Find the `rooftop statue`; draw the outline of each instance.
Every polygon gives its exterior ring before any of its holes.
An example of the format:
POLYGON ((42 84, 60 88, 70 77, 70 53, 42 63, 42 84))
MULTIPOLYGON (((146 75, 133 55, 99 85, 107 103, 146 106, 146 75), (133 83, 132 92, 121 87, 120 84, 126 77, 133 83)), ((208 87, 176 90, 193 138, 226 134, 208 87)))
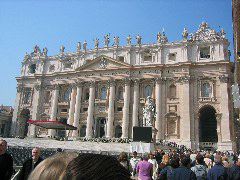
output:
POLYGON ((114 38, 114 46, 117 46, 118 48, 119 44, 119 38, 120 37, 116 36, 114 38))
POLYGON ((65 49, 66 48, 62 45, 60 48, 60 53, 63 54, 65 49))
POLYGON ((157 35, 157 43, 161 43, 161 36, 162 36, 160 32, 158 32, 157 35))
POLYGON ((34 48, 34 53, 37 54, 41 53, 41 51, 38 45, 37 44, 34 48))
POLYGON ((85 53, 87 50, 87 44, 86 39, 83 43, 83 49, 85 53))
POLYGON ((77 45, 77 52, 80 52, 81 50, 81 42, 78 42, 77 45))
POLYGON ((26 61, 30 59, 30 55, 26 52, 24 57, 24 61, 26 61))
POLYGON ((222 28, 220 32, 221 37, 224 39, 227 37, 225 36, 226 34, 223 28, 222 28))
POLYGON ((108 34, 104 36, 104 43, 105 47, 108 47, 110 42, 110 34, 108 34))
POLYGON ((94 45, 95 49, 98 49, 99 47, 99 39, 97 37, 94 41, 94 45))
POLYGON ((139 45, 140 47, 142 38, 139 34, 136 36, 137 44, 138 45, 139 45))
POLYGON ((46 56, 47 56, 48 50, 46 47, 44 48, 43 49, 43 55, 46 56))
POLYGON ((129 45, 131 45, 131 41, 132 39, 130 35, 128 35, 127 39, 126 37, 127 43, 127 45, 131 46, 129 45))
POLYGON ((186 28, 185 27, 182 33, 183 40, 187 40, 188 36, 188 32, 186 28))
POLYGON ((167 39, 166 35, 164 31, 162 33, 161 43, 167 43, 168 41, 168 37, 167 39))

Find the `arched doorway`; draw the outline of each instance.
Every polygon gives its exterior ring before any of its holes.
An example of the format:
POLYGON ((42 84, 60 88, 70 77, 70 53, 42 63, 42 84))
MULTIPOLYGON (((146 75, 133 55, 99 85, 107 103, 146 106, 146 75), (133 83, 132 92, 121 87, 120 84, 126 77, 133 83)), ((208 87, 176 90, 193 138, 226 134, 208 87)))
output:
POLYGON ((23 109, 20 114, 18 118, 18 122, 17 124, 18 126, 17 137, 24 138, 26 135, 27 137, 28 129, 28 121, 30 117, 30 111, 27 109, 23 109))
POLYGON ((202 148, 213 148, 218 141, 217 126, 216 113, 215 109, 211 106, 203 106, 199 111, 199 138, 200 146, 202 146, 202 148))

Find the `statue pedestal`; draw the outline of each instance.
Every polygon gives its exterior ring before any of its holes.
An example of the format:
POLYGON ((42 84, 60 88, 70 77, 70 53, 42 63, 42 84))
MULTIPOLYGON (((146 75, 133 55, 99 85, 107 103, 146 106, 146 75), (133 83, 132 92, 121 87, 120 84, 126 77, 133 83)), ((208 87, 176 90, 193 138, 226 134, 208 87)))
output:
POLYGON ((150 143, 138 142, 131 142, 130 145, 130 152, 132 152, 136 151, 138 153, 149 153, 154 151, 155 150, 154 145, 154 143, 150 143))

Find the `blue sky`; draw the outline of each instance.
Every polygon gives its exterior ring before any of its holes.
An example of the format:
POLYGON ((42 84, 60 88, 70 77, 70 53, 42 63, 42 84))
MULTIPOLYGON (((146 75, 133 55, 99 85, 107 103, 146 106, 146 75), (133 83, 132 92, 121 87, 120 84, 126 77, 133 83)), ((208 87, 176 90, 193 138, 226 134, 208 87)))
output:
MULTIPOLYGON (((41 49, 47 46, 49 55, 57 54, 61 45, 64 45, 66 51, 75 51, 77 42, 87 40, 89 49, 93 47, 93 41, 96 37, 100 39, 100 46, 103 46, 103 36, 109 32, 111 35, 111 41, 115 35, 120 36, 120 44, 126 44, 126 38, 129 34, 134 37, 138 34, 141 34, 143 43, 152 43, 156 41, 156 33, 164 28, 169 41, 173 41, 180 40, 183 28, 186 27, 189 32, 195 32, 202 21, 206 21, 213 28, 219 31, 220 27, 225 29, 228 38, 231 44, 230 49, 232 52, 232 19, 231 0, 117 0, 87 0, 83 1, 71 0, 0 0, 0 60, 1 64, 0 69, 0 104, 9 105, 14 105, 16 93, 16 82, 15 77, 19 76, 21 65, 25 52, 31 53, 35 44, 39 45, 41 49)), ((135 43, 135 37, 132 42, 135 43)))

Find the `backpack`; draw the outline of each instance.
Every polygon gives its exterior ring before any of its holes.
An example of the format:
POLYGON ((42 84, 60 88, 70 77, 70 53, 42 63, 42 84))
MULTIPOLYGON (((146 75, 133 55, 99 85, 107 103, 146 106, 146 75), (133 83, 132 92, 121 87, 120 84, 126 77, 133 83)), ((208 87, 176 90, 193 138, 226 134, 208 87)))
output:
POLYGON ((198 180, 207 179, 207 170, 203 168, 203 166, 198 167, 200 166, 195 166, 194 169, 194 173, 195 173, 198 180))

